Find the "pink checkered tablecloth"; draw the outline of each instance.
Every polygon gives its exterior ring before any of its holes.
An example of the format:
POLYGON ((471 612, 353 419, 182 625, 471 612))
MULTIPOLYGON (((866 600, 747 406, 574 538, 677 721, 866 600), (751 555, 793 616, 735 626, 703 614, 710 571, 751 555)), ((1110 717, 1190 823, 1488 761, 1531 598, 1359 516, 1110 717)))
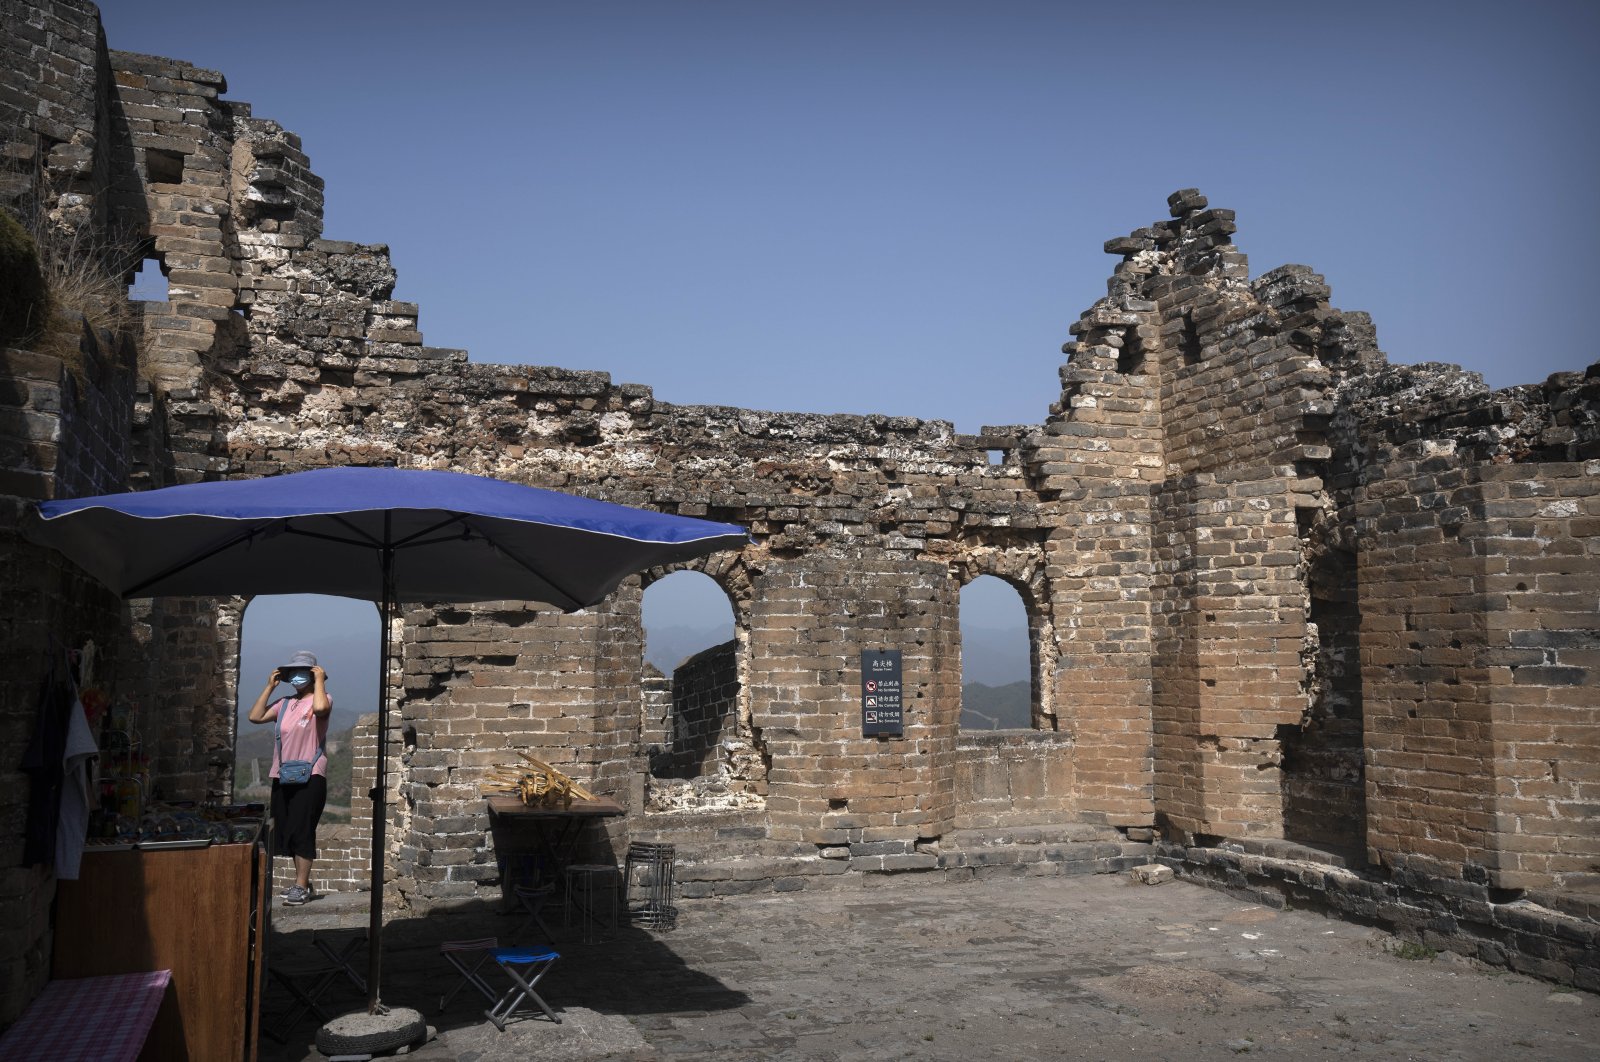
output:
POLYGON ((0 1061, 49 1059, 53 1062, 135 1062, 155 1019, 172 971, 159 971, 50 981, 17 1022, 0 1039, 0 1061))

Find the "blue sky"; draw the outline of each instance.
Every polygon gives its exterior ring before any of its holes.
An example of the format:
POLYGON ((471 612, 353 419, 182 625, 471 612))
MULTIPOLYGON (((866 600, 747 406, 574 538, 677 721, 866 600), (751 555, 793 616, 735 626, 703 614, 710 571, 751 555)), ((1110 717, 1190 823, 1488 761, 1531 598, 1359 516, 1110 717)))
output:
POLYGON ((602 369, 670 400, 824 412, 881 412, 953 419, 960 429, 1042 420, 1053 397, 1067 326, 1106 289, 1105 240, 1165 216, 1165 195, 1190 185, 1235 211, 1254 273, 1296 261, 1326 274, 1339 307, 1371 311, 1392 359, 1456 361, 1504 387, 1593 361, 1586 318, 1595 276, 1596 101, 1600 99, 1600 6, 1589 2, 1263 4, 581 2, 216 4, 199 18, 190 2, 111 0, 101 7, 112 47, 173 56, 226 73, 231 97, 301 134, 315 169, 328 180, 328 237, 390 244, 401 276, 397 297, 419 302, 428 343, 468 348, 474 359, 602 369))
MULTIPOLYGON (((228 94, 298 133, 328 188, 326 236, 390 245, 401 278, 396 297, 418 302, 428 343, 468 349, 474 360, 603 369, 668 401, 821 412, 877 412, 953 420, 959 429, 1042 421, 1053 398, 1069 325, 1102 294, 1114 262, 1103 241, 1166 216, 1165 195, 1191 185, 1235 211, 1254 275, 1288 262, 1308 263, 1329 278, 1338 307, 1370 311, 1393 361, 1455 361, 1506 387, 1595 360, 1588 319, 1596 281, 1600 4, 1588 2, 1186 3, 883 2, 302 2, 195 5, 167 0, 109 0, 101 5, 111 47, 177 57, 227 74, 228 94)), ((692 592, 670 610, 697 614, 692 592)))

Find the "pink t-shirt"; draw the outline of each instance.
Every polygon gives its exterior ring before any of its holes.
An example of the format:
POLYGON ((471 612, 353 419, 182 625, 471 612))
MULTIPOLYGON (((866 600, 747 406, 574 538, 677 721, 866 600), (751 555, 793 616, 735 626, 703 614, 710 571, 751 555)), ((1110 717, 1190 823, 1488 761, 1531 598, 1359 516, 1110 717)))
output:
MULTIPOLYGON (((313 694, 308 693, 302 696, 281 698, 276 705, 276 717, 281 715, 281 759, 290 761, 315 759, 313 774, 326 777, 327 757, 316 755, 319 745, 324 746, 331 714, 317 718, 313 711, 313 694)), ((273 779, 280 776, 280 741, 275 740, 273 758, 270 775, 273 779)), ((330 708, 333 700, 329 697, 330 708)))

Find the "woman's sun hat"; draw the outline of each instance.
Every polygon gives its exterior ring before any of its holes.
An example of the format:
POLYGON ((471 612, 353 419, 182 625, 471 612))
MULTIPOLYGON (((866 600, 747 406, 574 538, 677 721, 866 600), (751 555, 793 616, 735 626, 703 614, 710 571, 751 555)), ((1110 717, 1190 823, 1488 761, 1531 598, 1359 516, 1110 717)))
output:
POLYGON ((289 671, 312 668, 317 666, 317 657, 309 651, 302 650, 294 653, 291 658, 289 663, 281 667, 280 670, 289 671))

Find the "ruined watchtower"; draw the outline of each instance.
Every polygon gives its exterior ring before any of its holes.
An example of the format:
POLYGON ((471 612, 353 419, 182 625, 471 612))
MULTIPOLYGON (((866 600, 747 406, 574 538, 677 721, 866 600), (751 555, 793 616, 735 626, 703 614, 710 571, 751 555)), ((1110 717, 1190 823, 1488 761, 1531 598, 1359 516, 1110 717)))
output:
MULTIPOLYGON (((15 347, 0 362, 5 505, 126 488, 378 461, 471 472, 748 526, 755 544, 699 566, 729 597, 736 637, 669 677, 648 675, 641 653, 640 578, 585 614, 554 616, 513 603, 409 609, 399 624, 393 765, 393 900, 422 909, 498 889, 500 870, 478 785, 517 748, 533 752, 630 808, 607 840, 664 837, 680 844, 686 893, 856 886, 874 875, 1108 871, 1160 857, 1192 876, 1332 906, 1559 979, 1594 985, 1600 693, 1600 366, 1497 392, 1451 365, 1390 365, 1365 314, 1336 310, 1323 277, 1294 264, 1252 278, 1229 212, 1190 188, 1169 196, 1166 218, 1105 244, 1117 261, 1105 294, 1071 325, 1058 394, 1040 396, 1041 420, 959 435, 946 422, 673 405, 599 372, 479 362, 424 342, 417 305, 397 301, 387 248, 322 238, 322 184, 296 136, 225 96, 223 75, 174 60, 107 50, 89 3, 26 0, 0 66, 6 204, 40 208, 57 229, 129 233, 171 282, 167 301, 141 305, 139 351, 90 336, 82 362, 15 347), (985 734, 960 731, 960 587, 984 574, 1015 586, 1028 612, 1033 727, 985 734), (861 650, 901 650, 907 727, 900 738, 863 736, 858 695, 861 650), (697 751, 670 756, 672 711, 697 751)), ((150 699, 154 671, 184 679, 149 744, 167 795, 205 800, 229 786, 241 601, 112 601, 57 557, 0 531, 6 659, 29 662, 54 638, 114 645, 118 696, 150 699)), ((10 859, 8 927, 32 943, 4 974, 7 1014, 38 985, 51 877, 10 859)), ((0 679, 6 747, 27 744, 36 677, 20 666, 0 679)), ((364 827, 333 831, 325 888, 364 882, 364 827)), ((15 821, 25 799, 14 785, 0 804, 15 821)))

